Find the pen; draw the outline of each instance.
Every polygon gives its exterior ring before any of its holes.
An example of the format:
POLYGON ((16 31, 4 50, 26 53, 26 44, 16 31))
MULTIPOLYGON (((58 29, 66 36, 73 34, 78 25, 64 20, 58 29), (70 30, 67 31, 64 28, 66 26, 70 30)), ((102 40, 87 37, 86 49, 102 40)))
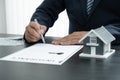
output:
MULTIPOLYGON (((45 45, 46 41, 45 43, 45 37, 44 39, 43 34, 40 34, 41 36, 42 41, 45 45)), ((34 21, 38 24, 39 24, 37 20, 38 19, 34 19, 34 21)))
POLYGON ((65 53, 61 52, 47 52, 50 54, 54 54, 61 55, 65 53))

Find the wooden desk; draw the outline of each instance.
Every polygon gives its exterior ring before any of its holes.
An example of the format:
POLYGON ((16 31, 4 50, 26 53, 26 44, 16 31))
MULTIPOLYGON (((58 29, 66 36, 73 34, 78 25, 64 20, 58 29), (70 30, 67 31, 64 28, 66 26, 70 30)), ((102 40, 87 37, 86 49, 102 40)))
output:
MULTIPOLYGON (((62 65, 61 66, 53 65, 42 64, 26 63, 13 62, 5 61, 0 61, 0 80, 120 80, 120 45, 116 45, 118 46, 111 46, 116 49, 116 53, 112 55, 112 56, 107 59, 103 60, 104 59, 84 59, 79 57, 79 52, 77 53, 66 62, 62 65)), ((26 45, 22 45, 24 46, 12 47, 4 47, 0 46, 0 57, 7 55, 22 49, 26 47, 26 45)), ((53 38, 48 37, 47 40, 52 40, 53 38)), ((8 36, 12 36, 10 35, 6 35, 8 36)), ((1 35, 0 36, 3 36, 3 35, 1 35)))

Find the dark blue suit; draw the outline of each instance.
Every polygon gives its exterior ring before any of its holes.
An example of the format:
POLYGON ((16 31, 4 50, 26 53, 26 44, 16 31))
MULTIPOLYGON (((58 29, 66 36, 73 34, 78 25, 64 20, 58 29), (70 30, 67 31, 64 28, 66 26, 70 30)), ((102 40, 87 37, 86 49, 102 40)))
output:
POLYGON ((69 32, 71 33, 75 31, 89 31, 89 30, 97 28, 103 25, 108 30, 116 37, 116 40, 112 43, 116 44, 120 43, 120 0, 95 0, 93 6, 92 11, 91 9, 91 13, 88 17, 86 10, 86 1, 88 0, 44 0, 42 4, 37 8, 35 13, 33 15, 31 20, 34 20, 34 18, 37 18, 40 24, 47 25, 45 26, 49 27, 53 26, 54 22, 57 20, 58 16, 59 13, 66 9, 69 19, 69 32))

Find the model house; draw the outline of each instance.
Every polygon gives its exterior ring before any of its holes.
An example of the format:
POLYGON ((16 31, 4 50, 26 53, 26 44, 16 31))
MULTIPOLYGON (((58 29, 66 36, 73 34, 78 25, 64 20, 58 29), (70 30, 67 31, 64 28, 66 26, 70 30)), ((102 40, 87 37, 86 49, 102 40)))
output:
POLYGON ((111 48, 111 43, 114 39, 115 40, 114 36, 102 26, 102 27, 95 29, 92 30, 88 32, 88 34, 83 37, 79 42, 83 41, 84 45, 83 49, 83 53, 82 53, 79 55, 83 57, 87 57, 102 58, 107 58, 108 57, 116 51, 112 49, 111 48))

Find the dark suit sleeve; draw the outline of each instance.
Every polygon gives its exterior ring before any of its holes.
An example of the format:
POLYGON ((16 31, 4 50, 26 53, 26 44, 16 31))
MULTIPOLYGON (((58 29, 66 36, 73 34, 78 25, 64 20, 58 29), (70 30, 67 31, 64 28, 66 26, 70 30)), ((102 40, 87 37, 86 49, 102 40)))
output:
POLYGON ((64 4, 64 0, 44 0, 41 5, 37 8, 31 19, 31 21, 34 21, 35 18, 38 19, 38 22, 43 25, 47 26, 48 28, 53 26, 54 22, 57 20, 58 16, 58 14, 64 10, 65 9, 64 4))
POLYGON ((120 44, 120 24, 113 24, 109 25, 105 26, 105 28, 117 39, 111 43, 114 44, 120 44))

